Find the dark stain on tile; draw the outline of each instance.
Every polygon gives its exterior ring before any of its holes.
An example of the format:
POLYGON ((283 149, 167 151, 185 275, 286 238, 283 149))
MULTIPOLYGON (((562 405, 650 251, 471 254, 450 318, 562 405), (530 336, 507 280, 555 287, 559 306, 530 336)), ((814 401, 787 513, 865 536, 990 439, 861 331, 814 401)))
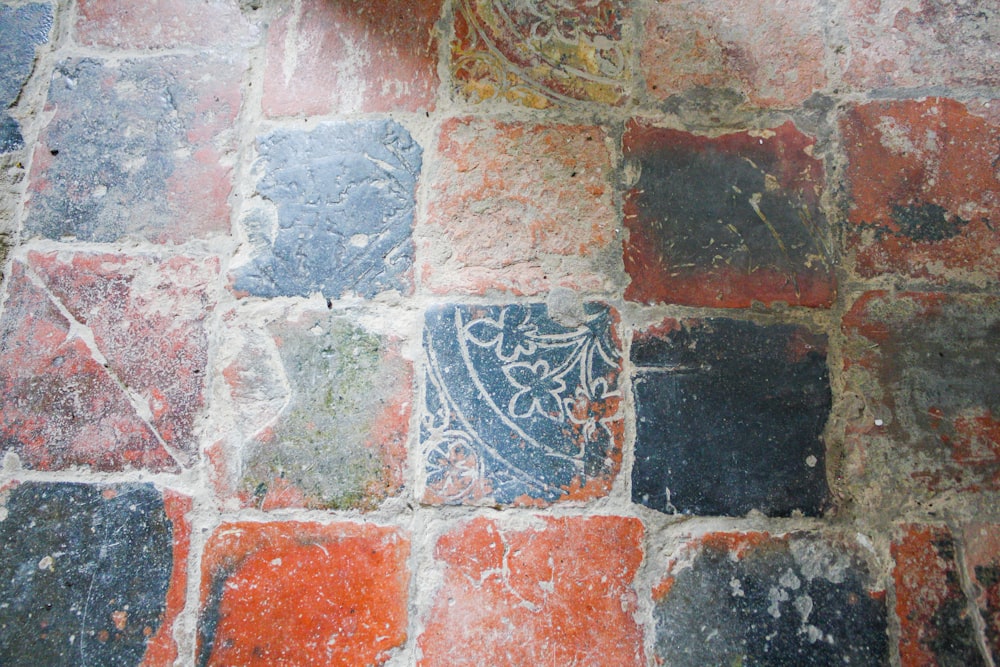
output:
POLYGON ((47 42, 53 21, 53 8, 50 4, 33 3, 20 6, 0 5, 0 91, 0 153, 18 150, 25 146, 18 121, 9 115, 8 109, 16 103, 33 69, 36 47, 47 42))

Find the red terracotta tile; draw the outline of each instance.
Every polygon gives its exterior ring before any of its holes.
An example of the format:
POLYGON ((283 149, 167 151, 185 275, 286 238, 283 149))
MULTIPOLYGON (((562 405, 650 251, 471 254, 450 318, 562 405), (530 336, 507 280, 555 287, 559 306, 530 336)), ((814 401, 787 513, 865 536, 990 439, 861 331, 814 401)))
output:
POLYGON ((827 225, 819 203, 825 179, 822 162, 811 155, 815 140, 803 134, 790 122, 770 130, 728 134, 712 138, 633 121, 628 124, 624 140, 624 156, 637 166, 639 181, 626 193, 624 215, 629 234, 624 247, 624 268, 632 279, 625 292, 626 299, 647 303, 667 303, 712 307, 749 307, 755 300, 768 305, 780 301, 795 305, 826 308, 832 303, 836 290, 827 225))
POLYGON ((946 490, 973 493, 1000 488, 1000 391, 998 387, 1000 343, 995 333, 1000 322, 1000 298, 994 296, 904 292, 900 293, 870 292, 859 298, 842 320, 847 337, 843 354, 845 395, 858 397, 865 402, 847 415, 845 442, 848 454, 847 473, 873 500, 894 503, 919 494, 935 494, 946 490))
POLYGON ((126 0, 81 0, 77 4, 77 38, 82 44, 131 48, 156 48, 186 46, 231 46, 248 43, 251 34, 249 24, 242 14, 237 0, 149 0, 142 2, 126 0))
POLYGON ((795 0, 777 3, 766 0, 739 0, 712 4, 691 0, 661 0, 651 6, 645 25, 645 41, 640 57, 642 71, 650 96, 663 101, 677 95, 695 94, 704 89, 734 91, 752 105, 759 107, 795 107, 826 85, 826 75, 822 19, 811 0, 795 0))
POLYGON ((996 146, 1000 139, 1000 123, 977 115, 960 102, 943 98, 931 98, 921 101, 893 101, 868 103, 850 108, 840 122, 848 162, 846 176, 850 199, 848 247, 855 253, 856 270, 863 278, 895 273, 939 283, 959 281, 981 285, 1000 280, 1000 237, 995 230, 1000 221, 1000 173, 996 169, 996 146))
POLYGON ((844 27, 846 39, 835 52, 839 54, 840 65, 848 82, 862 88, 945 86, 997 86, 1000 82, 1000 70, 995 66, 1000 57, 1000 29, 996 20, 996 6, 990 2, 970 2, 849 0, 838 20, 844 27))
POLYGON ((306 0, 285 12, 269 27, 263 103, 264 113, 270 117, 340 113, 432 110, 438 86, 436 70, 437 49, 435 24, 440 14, 441 0, 348 0, 340 2, 325 0, 306 0))
POLYGON ((231 523, 220 526, 208 541, 202 563, 201 606, 198 643, 198 664, 215 665, 382 665, 406 639, 409 541, 399 530, 367 524, 341 523, 326 525, 312 523, 284 522, 280 523, 231 523))
POLYGON ((899 649, 902 665, 964 665, 973 666, 986 664, 979 652, 970 605, 962 590, 959 568, 956 558, 956 543, 948 528, 912 525, 905 527, 903 536, 892 543, 891 550, 895 563, 893 574, 896 592, 896 612, 901 625, 899 649))
POLYGON ((437 166, 429 172, 427 217, 415 232, 418 265, 424 284, 436 293, 484 293, 492 288, 518 294, 536 294, 558 286, 587 291, 610 291, 611 284, 602 267, 613 264, 616 217, 611 184, 611 160, 607 136, 601 129, 589 126, 539 125, 466 118, 448 120, 440 129, 437 166))
POLYGON ((164 510, 172 526, 173 545, 173 561, 169 585, 166 592, 165 607, 159 629, 149 637, 141 667, 168 667, 174 664, 178 657, 178 648, 174 636, 175 624, 185 605, 187 592, 188 557, 190 548, 191 527, 186 516, 193 510, 193 499, 170 490, 164 490, 163 495, 164 510))
POLYGON ((206 287, 219 270, 214 259, 196 261, 182 257, 160 260, 141 255, 32 253, 14 263, 11 293, 0 326, 3 344, 0 359, 0 380, 8 398, 0 413, 0 433, 5 445, 18 453, 28 468, 57 469, 86 464, 100 470, 118 470, 132 467, 170 471, 191 463, 198 451, 193 423, 203 404, 204 373, 207 362, 207 335, 203 323, 211 306, 206 287))
POLYGON ((459 96, 472 103, 500 100, 518 103, 534 109, 583 100, 617 105, 627 98, 631 82, 631 8, 622 0, 598 0, 591 2, 557 2, 499 3, 488 0, 461 0, 456 3, 450 66, 454 89, 459 96))
POLYGON ((517 530, 504 528, 494 521, 478 518, 446 533, 437 543, 434 556, 445 565, 444 581, 437 593, 419 644, 421 665, 481 666, 486 655, 492 665, 582 664, 616 666, 645 665, 642 629, 636 624, 637 600, 631 584, 642 558, 643 525, 633 518, 602 516, 587 518, 543 518, 535 528, 517 530))

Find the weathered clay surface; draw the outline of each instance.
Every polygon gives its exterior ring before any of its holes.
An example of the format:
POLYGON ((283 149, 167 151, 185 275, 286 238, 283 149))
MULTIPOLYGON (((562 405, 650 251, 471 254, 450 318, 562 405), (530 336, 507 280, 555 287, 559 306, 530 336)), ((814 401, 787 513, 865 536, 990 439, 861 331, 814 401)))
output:
POLYGON ((997 146, 1000 141, 1000 119, 989 120, 971 112, 964 104, 948 99, 930 98, 920 101, 874 102, 848 109, 840 122, 848 162, 846 174, 850 198, 848 246, 855 252, 856 269, 864 278, 895 272, 936 283, 996 284, 1000 279, 1000 236, 996 231, 1000 221, 1000 173, 997 169, 997 146))
POLYGON ((184 516, 191 502, 172 493, 163 495, 150 484, 96 485, 32 482, 0 491, 0 585, 0 663, 14 667, 43 665, 170 665, 177 654, 171 626, 184 604, 188 532, 184 516))
POLYGON ((724 96, 728 94, 757 107, 794 107, 825 87, 827 79, 822 28, 815 3, 810 0, 798 0, 776 3, 766 0, 740 0, 709 4, 695 0, 659 0, 651 5, 645 25, 645 41, 641 54, 641 67, 649 95, 660 100, 695 99, 699 96, 724 96))
POLYGON ((846 436, 851 458, 851 471, 859 485, 868 482, 866 492, 877 502, 896 502, 914 497, 919 488, 929 492, 952 490, 972 492, 1000 488, 1000 366, 1000 297, 985 295, 948 295, 940 293, 900 293, 870 292, 859 299, 844 319, 844 330, 851 338, 845 352, 847 391, 862 402, 847 424, 846 436))
POLYGON ((58 64, 49 89, 47 110, 54 114, 35 145, 25 230, 29 235, 57 239, 70 237, 83 241, 111 242, 129 237, 160 243, 179 243, 229 232, 231 176, 230 154, 236 145, 231 131, 242 102, 239 84, 246 63, 182 56, 165 56, 158 58, 104 62, 91 58, 70 58, 58 64))
POLYGON ((1000 660, 1000 525, 994 524, 973 523, 964 530, 964 548, 966 571, 977 594, 976 602, 983 620, 986 645, 995 664, 1000 660))
POLYGON ((626 299, 647 303, 669 303, 713 307, 746 307, 756 300, 768 305, 778 301, 805 306, 830 306, 836 289, 825 218, 818 204, 824 181, 823 164, 810 154, 815 141, 798 131, 790 122, 772 130, 731 134, 710 138, 631 121, 624 137, 624 154, 639 172, 637 184, 626 194, 624 221, 630 235, 625 243, 624 264, 631 281, 625 292, 626 299))
POLYGON ((826 359, 826 337, 792 325, 761 326, 748 322, 715 318, 703 320, 665 321, 661 325, 634 335, 631 351, 636 418, 635 460, 632 471, 632 501, 669 513, 742 516, 752 509, 774 516, 787 516, 796 511, 811 515, 820 515, 827 498, 825 450, 821 436, 830 411, 831 396, 826 359))
POLYGON ((632 55, 631 7, 622 0, 599 0, 583 3, 566 0, 546 0, 523 3, 507 3, 496 0, 460 0, 456 3, 450 67, 454 90, 458 97, 472 103, 506 101, 538 109, 581 101, 619 104, 629 95, 632 75, 629 66, 632 55))
POLYGON ((606 133, 598 127, 512 123, 464 118, 447 120, 441 128, 438 144, 439 161, 430 172, 428 213, 418 239, 422 280, 434 293, 483 293, 492 288, 518 294, 537 294, 557 286, 586 291, 606 291, 611 288, 607 267, 613 255, 617 220, 611 183, 611 158, 606 133))
POLYGON ((655 655, 664 664, 680 667, 702 667, 706 665, 890 665, 884 590, 880 590, 858 548, 806 533, 774 538, 766 533, 711 533, 688 544, 668 568, 666 577, 654 592, 656 629, 655 655))
POLYGON ((409 539, 397 529, 342 522, 326 525, 289 521, 274 523, 227 523, 219 527, 209 540, 202 563, 201 605, 197 665, 333 665, 347 667, 384 664, 406 638, 409 539))
POLYGON ((450 504, 546 504, 562 500, 581 500, 607 494, 620 466, 624 436, 624 418, 619 380, 622 364, 615 312, 600 304, 586 304, 583 321, 571 328, 554 321, 543 304, 484 307, 453 305, 436 307, 427 313, 424 346, 428 358, 425 407, 421 419, 421 447, 426 476, 425 501, 450 504))
POLYGON ((24 148, 24 141, 18 121, 9 115, 8 110, 17 100, 33 69, 36 47, 48 42, 53 20, 53 9, 51 5, 42 3, 32 3, 19 6, 6 4, 0 5, 0 60, 0 154, 24 148))
POLYGON ((77 5, 76 37, 84 44, 128 48, 156 48, 186 46, 212 46, 229 49, 235 46, 250 46, 252 32, 241 12, 238 0, 150 0, 139 3, 128 0, 78 0, 77 5))
POLYGON ((285 507, 306 507, 335 509, 375 507, 379 501, 400 491, 406 454, 406 441, 413 390, 411 364, 402 359, 396 342, 359 327, 350 316, 315 311, 276 320, 267 325, 266 339, 246 345, 224 372, 238 410, 252 420, 251 410, 260 403, 262 386, 275 383, 273 411, 260 429, 250 433, 240 464, 239 494, 244 504, 270 509, 285 507), (274 356, 280 358, 278 374, 271 364, 274 356))
POLYGON ((172 470, 192 464, 197 453, 195 420, 202 406, 207 353, 206 316, 212 305, 205 286, 217 275, 217 261, 177 257, 161 261, 149 257, 82 253, 69 255, 32 253, 14 264, 11 293, 0 321, 0 381, 5 399, 0 409, 0 447, 18 454, 26 467, 50 470, 85 464, 99 470, 145 469, 172 470))
POLYGON ((422 161, 422 150, 405 128, 393 121, 385 119, 324 124, 311 131, 281 129, 258 139, 260 177, 256 190, 266 205, 253 210, 243 221, 248 234, 250 259, 234 270, 234 288, 238 293, 259 296, 305 296, 317 291, 330 298, 352 293, 368 297, 389 289, 408 294, 412 289, 413 242, 412 235, 416 184, 422 161))
POLYGON ((636 624, 637 599, 631 585, 641 559, 642 523, 633 518, 609 517, 539 518, 537 527, 520 530, 507 529, 490 520, 479 518, 454 528, 438 540, 434 557, 445 564, 444 583, 437 593, 425 630, 418 640, 421 656, 418 666, 474 667, 483 664, 484 659, 495 665, 612 665, 624 667, 645 665, 641 628, 636 624))
POLYGON ((332 2, 328 0, 306 0, 301 3, 285 3, 287 8, 271 26, 268 35, 263 104, 264 113, 271 117, 341 113, 433 110, 438 85, 436 23, 441 9, 442 0, 352 0, 332 2))

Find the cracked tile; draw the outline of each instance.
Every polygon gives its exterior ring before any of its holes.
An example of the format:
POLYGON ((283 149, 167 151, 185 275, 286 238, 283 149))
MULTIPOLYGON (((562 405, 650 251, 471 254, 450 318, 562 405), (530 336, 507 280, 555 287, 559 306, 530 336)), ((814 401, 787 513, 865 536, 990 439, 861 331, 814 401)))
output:
POLYGON ((203 402, 204 371, 207 361, 207 336, 203 322, 211 306, 206 289, 219 270, 214 259, 196 261, 180 257, 167 260, 106 254, 31 253, 14 263, 8 300, 0 324, 0 383, 7 399, 0 410, 0 446, 17 454, 27 468, 51 470, 86 464, 100 470, 144 469, 171 472, 192 462, 198 450, 193 424, 203 402))

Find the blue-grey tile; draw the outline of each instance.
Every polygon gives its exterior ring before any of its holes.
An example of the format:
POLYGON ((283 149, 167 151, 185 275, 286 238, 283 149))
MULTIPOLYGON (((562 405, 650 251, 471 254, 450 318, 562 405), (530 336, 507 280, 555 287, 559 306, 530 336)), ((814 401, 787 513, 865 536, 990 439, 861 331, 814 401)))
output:
POLYGON ((50 4, 32 3, 20 6, 0 5, 0 152, 7 152, 23 148, 24 143, 19 123, 6 112, 17 100, 33 69, 36 47, 47 42, 53 21, 53 8, 50 4))
POLYGON ((577 326, 564 326, 550 317, 545 304, 492 306, 442 305, 429 310, 426 316, 424 347, 427 355, 426 398, 421 421, 421 440, 426 476, 425 501, 452 504, 532 504, 585 499, 606 494, 620 466, 623 435, 623 420, 619 382, 622 360, 616 332, 617 314, 604 304, 585 304, 585 320, 577 326))
POLYGON ((146 651, 146 643, 162 623, 173 565, 173 526, 166 513, 162 496, 151 484, 104 486, 64 483, 26 483, 5 492, 4 518, 0 523, 0 657, 0 664, 7 666, 138 665, 146 651))
POLYGON ((258 139, 260 177, 256 192, 274 206, 274 217, 255 212, 244 220, 253 254, 249 262, 235 270, 233 286, 237 292, 266 297, 307 295, 317 291, 330 298, 354 292, 367 298, 387 290, 412 291, 413 242, 412 235, 416 185, 422 162, 422 150, 404 127, 389 119, 324 124, 310 131, 279 130, 258 139))
POLYGON ((675 321, 635 336, 630 356, 636 367, 633 384, 637 429, 632 480, 634 501, 666 513, 741 516, 754 509, 772 516, 787 516, 797 510, 809 515, 820 515, 828 495, 822 434, 832 405, 824 337, 794 325, 759 325, 749 322, 720 318, 716 319, 675 321))

